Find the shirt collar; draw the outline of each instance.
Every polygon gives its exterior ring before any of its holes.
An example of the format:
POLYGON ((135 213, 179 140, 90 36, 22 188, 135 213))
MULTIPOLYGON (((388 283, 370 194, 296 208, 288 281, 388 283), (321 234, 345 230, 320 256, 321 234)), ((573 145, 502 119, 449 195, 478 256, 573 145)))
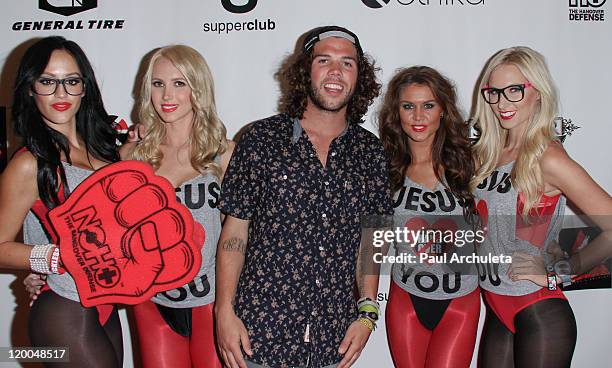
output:
MULTIPOLYGON (((301 137, 303 133, 303 129, 301 125, 300 120, 299 118, 294 118, 293 121, 293 132, 291 140, 292 145, 293 144, 297 143, 300 137, 301 137)), ((339 134, 338 138, 343 136, 347 134, 348 131, 352 124, 349 122, 343 131, 339 134)))

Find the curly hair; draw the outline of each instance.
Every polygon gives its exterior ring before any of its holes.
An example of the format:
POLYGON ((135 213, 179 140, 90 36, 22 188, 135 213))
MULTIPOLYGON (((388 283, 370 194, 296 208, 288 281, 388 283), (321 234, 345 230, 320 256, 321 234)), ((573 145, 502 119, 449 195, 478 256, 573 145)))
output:
MULTIPOLYGON (((308 96, 311 89, 311 67, 313 59, 312 53, 306 53, 299 47, 295 52, 286 58, 275 75, 280 85, 281 95, 278 108, 280 113, 284 113, 293 118, 302 118, 307 105, 308 96)), ((375 66, 375 62, 368 54, 358 58, 358 76, 354 92, 347 106, 347 121, 359 124, 363 122, 363 118, 372 102, 380 94, 381 84, 377 82, 376 73, 381 69, 375 66)))
POLYGON ((453 83, 434 69, 426 66, 415 66, 408 68, 399 69, 390 81, 378 115, 379 135, 389 160, 391 188, 393 192, 399 190, 403 183, 406 170, 412 161, 408 135, 403 130, 400 118, 400 95, 405 88, 413 84, 428 86, 443 110, 440 126, 435 135, 431 153, 435 175, 440 182, 465 203, 469 213, 473 212, 474 204, 474 197, 470 189, 470 181, 475 172, 475 167, 468 136, 468 126, 464 121, 457 105, 456 93, 453 83), (440 172, 443 172, 445 180, 441 180, 440 172))
POLYGON ((155 62, 161 58, 167 58, 183 74, 192 91, 191 101, 194 112, 194 119, 190 141, 191 153, 191 166, 201 173, 209 172, 218 177, 222 176, 220 164, 214 161, 215 156, 220 155, 227 150, 226 129, 217 114, 214 93, 214 86, 211 72, 203 56, 194 49, 185 45, 171 45, 155 50, 147 61, 147 68, 141 86, 137 102, 139 118, 148 133, 129 155, 130 158, 147 162, 157 169, 162 161, 163 155, 159 147, 166 134, 166 126, 155 110, 151 101, 152 71, 155 62))

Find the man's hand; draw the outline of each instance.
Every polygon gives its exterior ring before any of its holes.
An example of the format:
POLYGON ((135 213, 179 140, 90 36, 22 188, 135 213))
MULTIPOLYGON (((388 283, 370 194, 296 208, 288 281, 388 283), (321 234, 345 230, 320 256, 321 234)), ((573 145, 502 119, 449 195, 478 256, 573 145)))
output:
POLYGON ((349 327, 342 342, 341 343, 338 351, 343 357, 342 361, 339 363, 338 368, 348 368, 352 366, 359 357, 367 342, 371 333, 370 329, 356 319, 349 327))
POLYGON ((216 310, 216 329, 218 346, 225 366, 231 368, 247 368, 242 352, 243 349, 249 357, 253 355, 251 348, 247 330, 242 321, 236 315, 231 307, 216 310))

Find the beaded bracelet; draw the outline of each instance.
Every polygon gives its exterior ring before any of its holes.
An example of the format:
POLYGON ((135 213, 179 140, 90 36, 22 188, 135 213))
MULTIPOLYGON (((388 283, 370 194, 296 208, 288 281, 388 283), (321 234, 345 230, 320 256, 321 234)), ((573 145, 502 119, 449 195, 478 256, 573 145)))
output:
POLYGON ((42 274, 49 274, 53 273, 49 266, 50 263, 48 259, 49 252, 53 250, 54 248, 57 249, 55 245, 51 244, 47 244, 45 245, 35 245, 31 250, 29 258, 30 266, 31 270, 37 273, 42 274))
POLYGON ((56 245, 50 244, 44 245, 37 245, 32 248, 29 258, 31 270, 37 273, 44 274, 59 274, 59 249, 56 245), (49 252, 52 255, 49 257, 49 252))
POLYGON ((369 319, 360 317, 358 320, 361 324, 368 328, 371 332, 374 331, 375 327, 375 324, 371 321, 369 319))

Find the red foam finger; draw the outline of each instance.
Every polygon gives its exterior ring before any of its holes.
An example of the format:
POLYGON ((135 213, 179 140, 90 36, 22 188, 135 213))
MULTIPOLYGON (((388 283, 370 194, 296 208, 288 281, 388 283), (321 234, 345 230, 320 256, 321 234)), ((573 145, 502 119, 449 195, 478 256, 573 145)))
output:
MULTIPOLYGON (((162 271, 159 275, 155 283, 159 285, 162 285, 175 282, 175 281, 183 278, 190 273, 190 270, 197 269, 199 270, 201 262, 201 258, 195 258, 193 249, 187 243, 183 242, 163 251, 162 252, 162 258, 164 263, 164 267, 162 271)), ((195 278, 195 272, 193 276, 195 278)))
POLYGON ((153 184, 147 184, 134 191, 127 195, 119 204, 116 209, 115 214, 116 219, 122 226, 129 227, 137 224, 147 218, 151 215, 167 207, 168 198, 166 193, 160 187, 153 184))
POLYGON ((101 183, 110 200, 117 202, 126 197, 127 195, 136 190, 147 182, 146 176, 137 171, 124 171, 109 176, 102 181, 101 183))
POLYGON ((47 229, 60 248, 61 261, 74 280, 82 303, 86 307, 111 303, 136 304, 149 299, 158 292, 181 286, 192 280, 199 270, 201 262, 200 241, 204 239, 203 230, 197 229, 194 237, 194 222, 189 210, 177 201, 173 186, 165 179, 155 175, 150 165, 133 161, 127 161, 109 165, 95 172, 77 187, 66 201, 49 212, 47 229))

